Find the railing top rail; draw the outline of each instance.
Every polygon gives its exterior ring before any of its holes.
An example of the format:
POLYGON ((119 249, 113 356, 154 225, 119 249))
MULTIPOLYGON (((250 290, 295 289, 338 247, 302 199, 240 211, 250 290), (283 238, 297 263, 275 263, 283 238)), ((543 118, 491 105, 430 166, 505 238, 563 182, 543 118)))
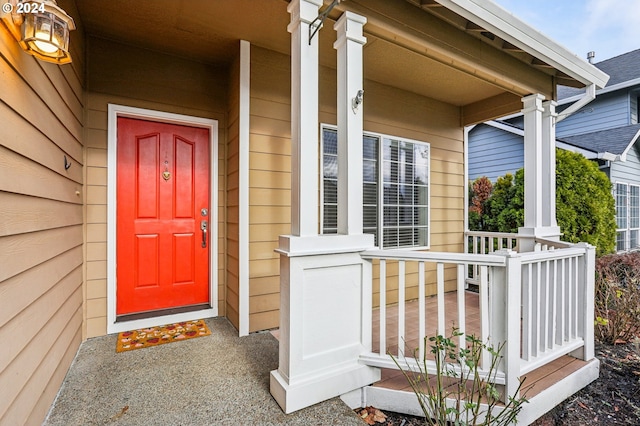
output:
POLYGON ((487 237, 508 238, 519 238, 523 236, 516 233, 504 233, 498 232, 476 231, 465 231, 465 236, 483 236, 487 237))
POLYGON ((544 244, 556 248, 571 248, 575 246, 576 245, 567 242, 559 241, 549 240, 542 238, 537 237, 535 240, 536 243, 544 244))
POLYGON ((548 260, 558 260, 573 257, 584 255, 587 249, 578 247, 579 248, 573 247, 571 248, 565 248, 547 251, 528 252, 520 254, 522 264, 526 264, 531 263, 548 260))
POLYGON ((472 254, 439 252, 424 252, 399 249, 401 250, 368 250, 361 253, 361 257, 365 259, 376 259, 401 260, 450 263, 459 264, 471 264, 491 266, 506 266, 505 256, 494 254, 484 255, 486 254, 472 254))

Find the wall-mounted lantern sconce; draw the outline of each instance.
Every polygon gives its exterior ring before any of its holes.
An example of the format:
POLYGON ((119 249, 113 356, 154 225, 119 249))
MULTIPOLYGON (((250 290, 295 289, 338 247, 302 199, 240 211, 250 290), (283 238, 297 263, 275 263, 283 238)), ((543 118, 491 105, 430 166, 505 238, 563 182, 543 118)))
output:
POLYGON ((26 52, 42 60, 59 64, 63 64, 71 62, 69 51, 69 31, 76 29, 73 19, 57 6, 56 0, 26 1, 10 0, 2 5, 2 18, 13 35, 26 52))
POLYGON ((359 90, 354 98, 352 98, 352 109, 354 114, 356 114, 358 109, 360 105, 363 101, 364 90, 359 90))

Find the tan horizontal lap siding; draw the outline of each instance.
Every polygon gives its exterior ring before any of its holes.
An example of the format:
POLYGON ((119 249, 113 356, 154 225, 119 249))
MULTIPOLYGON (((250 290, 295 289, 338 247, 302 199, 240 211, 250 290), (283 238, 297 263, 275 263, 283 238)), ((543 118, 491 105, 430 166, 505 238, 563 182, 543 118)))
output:
POLYGON ((279 257, 274 251, 277 247, 279 235, 290 233, 291 212, 290 207, 291 192, 290 123, 291 116, 289 87, 290 83, 290 61, 289 57, 252 46, 251 51, 250 145, 249 160, 249 331, 255 331, 277 327, 279 322, 279 257))
POLYGON ((107 334, 107 259, 106 254, 107 232, 107 145, 108 107, 109 103, 193 116, 217 119, 219 124, 218 145, 218 271, 211 271, 212 276, 218 279, 217 303, 220 315, 225 315, 227 308, 225 300, 227 276, 225 266, 228 260, 225 252, 227 244, 226 230, 227 168, 226 162, 228 95, 227 90, 228 70, 214 67, 154 52, 139 49, 96 38, 88 38, 88 87, 86 115, 86 249, 86 337, 92 337, 107 334))
POLYGON ((82 339, 83 261, 83 101, 83 60, 77 53, 83 51, 81 29, 77 30, 72 40, 73 64, 61 66, 42 62, 24 53, 4 25, 0 25, 0 196, 0 339, 6 343, 0 353, 0 425, 41 424, 57 392, 82 339), (65 170, 65 157, 72 166, 65 170))

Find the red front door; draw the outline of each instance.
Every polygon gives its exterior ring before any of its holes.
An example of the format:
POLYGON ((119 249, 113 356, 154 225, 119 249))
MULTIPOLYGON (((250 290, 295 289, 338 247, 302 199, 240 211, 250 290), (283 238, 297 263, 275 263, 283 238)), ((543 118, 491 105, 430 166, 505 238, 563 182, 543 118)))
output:
POLYGON ((117 118, 117 221, 116 242, 117 316, 209 303, 209 184, 209 130, 200 128, 125 118, 117 118))

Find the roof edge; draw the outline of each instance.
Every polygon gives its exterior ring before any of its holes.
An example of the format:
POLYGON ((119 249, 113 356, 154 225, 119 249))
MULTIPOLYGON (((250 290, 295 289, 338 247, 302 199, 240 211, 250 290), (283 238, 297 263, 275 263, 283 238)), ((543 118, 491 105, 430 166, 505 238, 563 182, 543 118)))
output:
MULTIPOLYGON (((611 86, 607 86, 601 89, 597 89, 597 95, 608 93, 615 91, 624 89, 638 85, 640 85, 640 78, 636 78, 638 79, 627 80, 611 86)), ((569 97, 558 100, 558 105, 563 105, 567 103, 571 103, 576 101, 584 96, 584 93, 579 93, 579 94, 569 97)))
POLYGON ((508 42, 550 65, 586 86, 593 84, 600 88, 604 87, 609 79, 608 75, 561 45, 490 0, 436 0, 437 2, 467 19, 483 27, 508 42))

